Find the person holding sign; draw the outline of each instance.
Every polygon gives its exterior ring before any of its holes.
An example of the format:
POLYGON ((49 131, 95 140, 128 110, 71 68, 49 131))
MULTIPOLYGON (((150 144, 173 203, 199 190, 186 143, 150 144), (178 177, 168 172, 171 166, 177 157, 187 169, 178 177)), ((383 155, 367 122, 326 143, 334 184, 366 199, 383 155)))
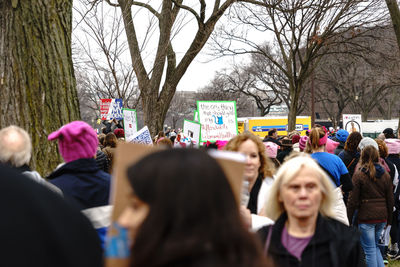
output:
POLYGON ((260 244, 246 229, 242 223, 236 201, 231 187, 222 169, 215 159, 200 150, 188 149, 175 149, 156 152, 146 156, 127 170, 127 174, 133 193, 130 197, 130 203, 124 210, 117 221, 119 225, 128 229, 131 242, 130 266, 161 267, 165 266, 186 267, 195 266, 244 267, 267 266, 260 244))
POLYGON ((274 181, 273 176, 274 171, 273 164, 267 156, 265 146, 261 141, 260 138, 249 132, 244 132, 230 140, 224 150, 240 152, 246 156, 246 165, 244 175, 244 180, 248 182, 248 187, 249 199, 248 204, 242 207, 242 213, 253 230, 256 230, 265 225, 272 223, 271 220, 263 216, 258 216, 265 202, 270 187, 274 181), (251 215, 250 217, 248 211, 250 211, 251 215))

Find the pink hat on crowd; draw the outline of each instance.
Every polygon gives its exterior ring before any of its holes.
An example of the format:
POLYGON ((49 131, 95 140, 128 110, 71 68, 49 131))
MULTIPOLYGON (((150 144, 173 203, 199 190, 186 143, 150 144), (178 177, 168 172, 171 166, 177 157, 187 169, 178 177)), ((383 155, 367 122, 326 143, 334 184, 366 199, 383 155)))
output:
POLYGON ((302 152, 306 147, 306 144, 308 140, 308 136, 301 136, 299 142, 299 147, 302 152))
POLYGON ((388 148, 388 154, 399 154, 400 152, 400 139, 389 138, 384 140, 388 148))
POLYGON ((328 138, 326 144, 326 151, 329 153, 334 154, 334 151, 340 143, 328 138))
POLYGON ((52 133, 48 136, 48 140, 58 139, 59 152, 67 163, 78 159, 85 158, 92 158, 96 154, 98 142, 97 136, 94 129, 89 125, 82 121, 74 121, 63 126, 58 130, 52 133))
POLYGON ((222 150, 226 145, 228 142, 228 141, 217 140, 215 143, 217 145, 218 149, 218 150, 222 150))
POLYGON ((279 148, 280 147, 276 144, 272 142, 263 142, 265 146, 266 150, 266 153, 269 158, 276 158, 277 156, 277 152, 279 148))

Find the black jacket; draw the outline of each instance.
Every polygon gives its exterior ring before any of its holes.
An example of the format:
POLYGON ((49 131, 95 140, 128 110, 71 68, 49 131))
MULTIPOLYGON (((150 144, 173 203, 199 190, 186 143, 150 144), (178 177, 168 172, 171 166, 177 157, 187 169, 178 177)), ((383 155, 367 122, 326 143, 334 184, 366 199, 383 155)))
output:
POLYGON ((109 162, 107 157, 104 152, 98 149, 96 153, 96 162, 99 169, 105 172, 108 172, 109 170, 109 162))
POLYGON ((266 226, 257 231, 260 237, 263 245, 265 247, 269 229, 272 227, 271 236, 268 251, 269 256, 271 256, 277 266, 283 267, 286 266, 301 266, 314 267, 321 266, 326 267, 365 266, 364 255, 359 240, 359 234, 355 228, 351 228, 333 219, 319 215, 317 219, 316 232, 303 252, 300 261, 288 252, 281 242, 281 235, 285 224, 287 220, 287 214, 283 213, 278 219, 273 226, 266 226))
POLYGON ((13 266, 48 267, 52 266, 63 267, 97 267, 102 266, 102 252, 97 234, 88 220, 81 212, 68 205, 60 196, 37 183, 6 167, 0 165, 0 200, 2 204, 2 218, 0 222, 1 231, 0 236, 1 242, 0 246, 1 266, 13 266))
POLYGON ((342 159, 343 162, 346 166, 348 170, 350 177, 352 177, 355 171, 355 168, 359 160, 360 154, 359 152, 352 153, 345 150, 344 150, 340 152, 338 156, 342 159))

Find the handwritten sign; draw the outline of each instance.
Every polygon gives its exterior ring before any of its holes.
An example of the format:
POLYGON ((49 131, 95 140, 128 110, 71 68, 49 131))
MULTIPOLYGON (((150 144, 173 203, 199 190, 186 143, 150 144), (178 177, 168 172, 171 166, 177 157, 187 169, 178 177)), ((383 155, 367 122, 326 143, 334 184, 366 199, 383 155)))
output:
POLYGON ((122 110, 124 121, 124 128, 125 138, 128 140, 132 139, 132 138, 137 131, 137 117, 136 110, 131 109, 127 109, 123 108, 122 110))
POLYGON ((229 140, 237 135, 237 124, 236 101, 197 101, 197 106, 199 121, 201 125, 201 135, 200 140, 201 142, 221 140, 229 140))

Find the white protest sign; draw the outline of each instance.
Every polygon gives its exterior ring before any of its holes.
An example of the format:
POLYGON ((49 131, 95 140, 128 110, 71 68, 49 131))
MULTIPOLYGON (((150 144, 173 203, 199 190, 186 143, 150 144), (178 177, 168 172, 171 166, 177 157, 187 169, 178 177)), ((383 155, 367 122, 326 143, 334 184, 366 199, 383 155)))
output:
POLYGON ((185 137, 190 137, 193 143, 197 146, 199 146, 200 139, 200 135, 201 127, 200 123, 195 122, 187 120, 184 120, 183 127, 183 132, 185 137))
POLYGON ((236 101, 197 101, 197 108, 199 115, 199 121, 201 125, 201 131, 200 140, 201 142, 221 140, 224 141, 230 140, 232 138, 237 135, 237 126, 236 101))
POLYGON ((197 110, 195 110, 194 113, 194 119, 192 119, 196 122, 200 121, 199 120, 199 114, 197 110))
POLYGON ((153 144, 151 136, 147 126, 144 126, 144 127, 135 133, 129 138, 131 139, 125 139, 129 142, 142 144, 151 145, 153 144))
POLYGON ((362 127, 361 129, 362 121, 361 114, 343 114, 343 129, 344 129, 350 133, 355 132, 359 132, 361 135, 362 133, 362 127))
POLYGON ((124 122, 124 127, 125 139, 128 140, 137 132, 137 117, 136 110, 130 109, 124 109, 126 108, 122 109, 122 110, 124 122))

